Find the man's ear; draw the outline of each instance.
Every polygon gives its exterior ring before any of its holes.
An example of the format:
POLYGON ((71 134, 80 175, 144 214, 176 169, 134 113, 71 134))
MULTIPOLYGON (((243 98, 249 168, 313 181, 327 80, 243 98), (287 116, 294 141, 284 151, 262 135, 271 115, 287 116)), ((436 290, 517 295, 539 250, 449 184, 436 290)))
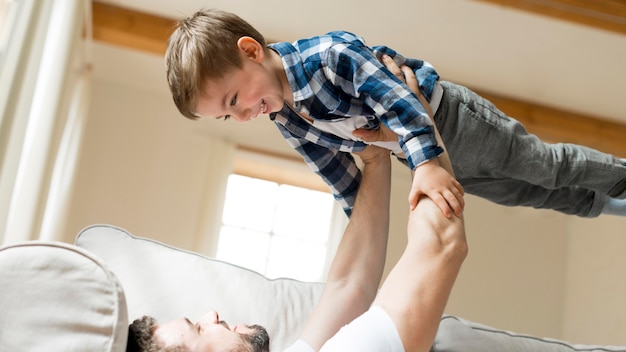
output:
POLYGON ((245 56, 254 61, 259 63, 263 62, 264 58, 264 47, 257 41, 251 37, 243 36, 237 41, 237 45, 240 50, 245 56))

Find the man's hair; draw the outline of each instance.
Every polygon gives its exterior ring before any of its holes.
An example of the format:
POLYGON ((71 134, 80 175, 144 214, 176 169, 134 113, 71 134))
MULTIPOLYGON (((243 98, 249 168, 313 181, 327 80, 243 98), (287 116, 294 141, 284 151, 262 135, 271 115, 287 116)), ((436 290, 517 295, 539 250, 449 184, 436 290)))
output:
MULTIPOLYGON (((186 352, 185 346, 171 346, 163 347, 157 342, 153 335, 156 325, 156 319, 149 316, 145 316, 135 320, 129 326, 127 345, 126 352, 186 352)), ((241 335, 241 343, 233 348, 232 352, 269 352, 270 337, 265 328, 259 325, 253 325, 248 327, 254 329, 254 333, 249 335, 241 335)))
POLYGON ((127 345, 126 352, 183 352, 184 348, 175 346, 165 348, 158 345, 157 341, 153 337, 153 333, 155 329, 156 319, 149 316, 143 316, 143 317, 135 320, 129 326, 127 345))
POLYGON ((194 110, 197 98, 201 94, 205 84, 209 79, 213 80, 220 79, 231 70, 241 68, 242 64, 237 43, 240 38, 246 36, 253 38, 265 48, 266 44, 264 37, 253 27, 247 22, 234 14, 214 9, 203 9, 186 18, 179 21, 168 41, 168 45, 165 57, 165 61, 168 83, 175 103, 179 111, 186 117, 192 119, 198 118, 194 110))

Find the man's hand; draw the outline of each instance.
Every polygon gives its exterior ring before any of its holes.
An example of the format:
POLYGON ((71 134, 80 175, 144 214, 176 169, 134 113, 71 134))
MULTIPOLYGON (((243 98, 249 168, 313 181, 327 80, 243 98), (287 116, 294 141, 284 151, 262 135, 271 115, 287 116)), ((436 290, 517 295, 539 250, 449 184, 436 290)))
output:
POLYGON ((414 210, 421 196, 425 195, 433 201, 441 210, 446 217, 450 219, 452 212, 458 217, 461 217, 465 205, 463 196, 464 190, 460 184, 450 173, 440 166, 437 159, 433 159, 417 167, 414 171, 412 186, 409 195, 409 201, 410 209, 414 210))
MULTIPOLYGON (((414 73, 410 67, 403 65, 400 67, 394 62, 392 58, 387 55, 383 55, 381 59, 382 63, 385 64, 386 68, 393 74, 408 86, 411 91, 418 96, 422 94, 419 89, 419 83, 414 73)), ((429 111, 429 114, 432 118, 432 115, 429 111)), ((424 108, 428 108, 425 105, 424 108)))
POLYGON ((379 147, 372 145, 368 145, 365 149, 359 152, 354 152, 354 154, 358 155, 362 160, 364 164, 373 163, 382 160, 381 158, 389 159, 390 151, 384 148, 379 147))
POLYGON ((356 129, 351 133, 355 136, 366 142, 376 142, 385 141, 394 142, 398 142, 398 135, 392 131, 385 125, 381 123, 378 129, 368 129, 362 128, 356 129))

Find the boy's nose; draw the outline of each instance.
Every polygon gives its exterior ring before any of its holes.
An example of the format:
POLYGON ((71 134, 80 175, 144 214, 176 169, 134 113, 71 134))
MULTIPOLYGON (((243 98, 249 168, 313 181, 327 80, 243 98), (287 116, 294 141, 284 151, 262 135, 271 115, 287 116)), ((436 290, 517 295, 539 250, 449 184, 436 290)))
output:
POLYGON ((249 120, 250 118, 251 113, 251 109, 247 108, 240 108, 238 109, 237 109, 234 115, 236 120, 239 121, 244 122, 249 120))

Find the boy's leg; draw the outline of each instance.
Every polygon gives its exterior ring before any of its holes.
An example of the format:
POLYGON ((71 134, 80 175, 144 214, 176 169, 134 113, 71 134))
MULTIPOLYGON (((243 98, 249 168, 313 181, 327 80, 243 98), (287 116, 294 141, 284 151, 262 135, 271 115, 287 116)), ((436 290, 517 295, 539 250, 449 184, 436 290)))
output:
POLYGON ((589 148, 572 144, 550 144, 542 142, 537 136, 527 133, 523 126, 497 109, 493 104, 464 87, 448 82, 442 82, 445 93, 434 119, 449 153, 457 178, 470 194, 475 194, 502 204, 501 198, 506 197, 506 205, 522 205, 552 209, 583 216, 598 216, 608 197, 623 197, 626 189, 626 165, 619 159, 611 155, 589 148), (506 179, 517 180, 507 187, 506 179), (492 187, 491 182, 500 182, 499 187, 492 187), (572 199, 579 200, 572 204, 572 199), (503 197, 503 192, 509 193, 503 197))
POLYGON ((587 189, 572 187, 562 188, 551 190, 522 181, 511 179, 464 178, 461 182, 466 193, 481 197, 502 205, 511 206, 527 206, 542 209, 552 209, 567 214, 585 217, 595 217, 603 213, 603 205, 608 197, 587 189))

